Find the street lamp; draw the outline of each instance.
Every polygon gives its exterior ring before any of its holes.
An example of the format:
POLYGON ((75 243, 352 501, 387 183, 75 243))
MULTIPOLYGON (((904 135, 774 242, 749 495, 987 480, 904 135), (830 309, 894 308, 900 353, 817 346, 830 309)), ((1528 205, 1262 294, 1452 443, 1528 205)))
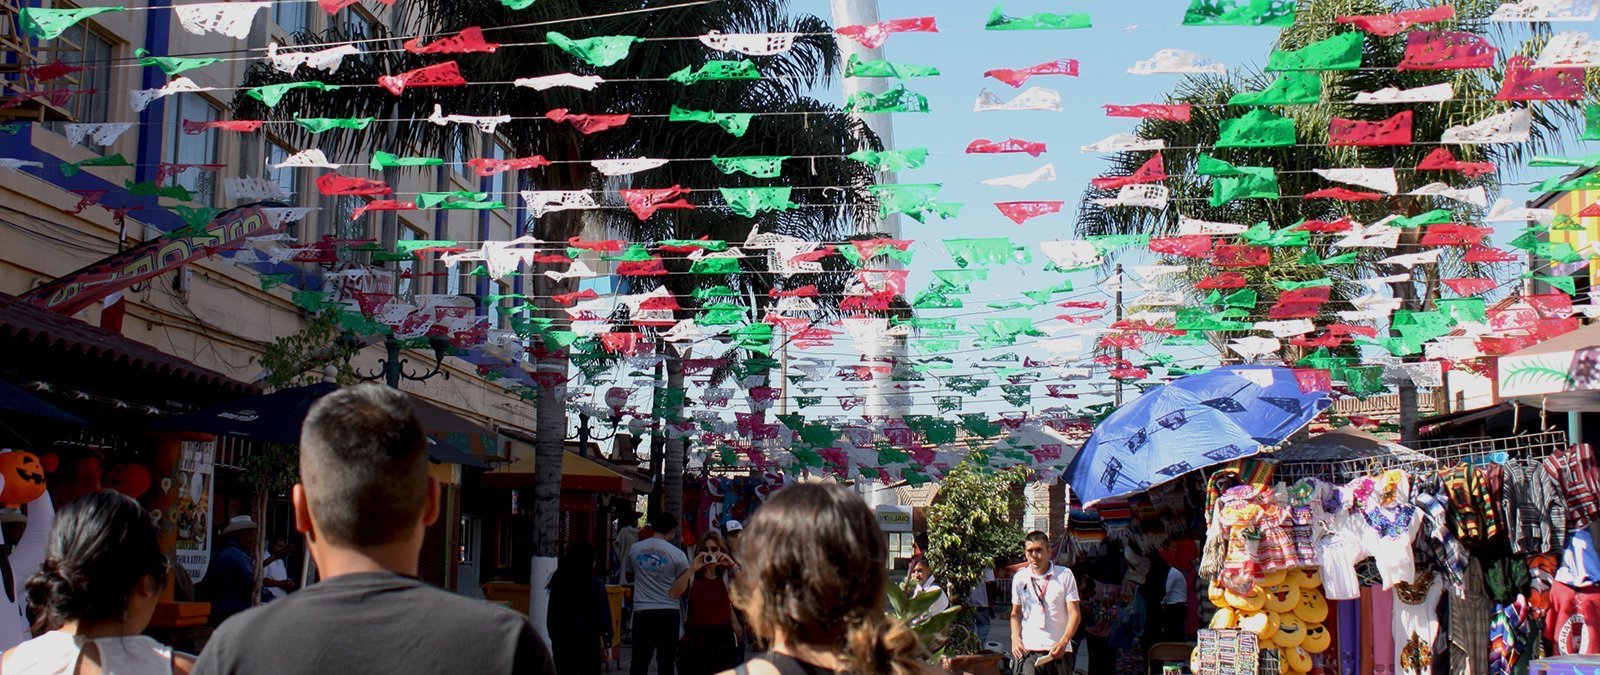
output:
POLYGON ((586 456, 590 440, 599 441, 610 440, 616 436, 621 419, 621 415, 609 415, 606 419, 610 426, 611 433, 603 436, 595 435, 590 431, 592 417, 586 412, 579 412, 578 426, 573 435, 566 436, 566 440, 575 440, 579 441, 578 455, 586 456))
MULTIPOLYGON (((398 389, 402 379, 421 382, 442 375, 445 379, 449 379, 449 373, 443 369, 443 360, 452 345, 447 338, 439 335, 431 335, 425 338, 434 355, 434 363, 431 369, 424 373, 419 374, 406 369, 409 359, 401 358, 402 342, 392 334, 385 335, 384 342, 386 356, 378 360, 378 368, 368 373, 356 370, 358 379, 365 381, 374 381, 382 378, 390 387, 398 389)), ((351 354, 362 346, 361 340, 347 331, 339 339, 345 346, 350 347, 351 354)))

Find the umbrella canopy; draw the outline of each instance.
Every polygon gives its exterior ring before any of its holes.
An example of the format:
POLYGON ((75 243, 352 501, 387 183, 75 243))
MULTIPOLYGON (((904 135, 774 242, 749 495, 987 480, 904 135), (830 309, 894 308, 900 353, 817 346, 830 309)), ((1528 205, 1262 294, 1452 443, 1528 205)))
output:
POLYGON ((1378 459, 1408 462, 1430 460, 1427 455, 1353 427, 1342 427, 1302 441, 1293 442, 1275 451, 1272 456, 1283 463, 1328 462, 1369 459, 1378 459))
POLYGON ((85 420, 54 405, 32 394, 21 388, 4 381, 0 381, 0 410, 67 422, 80 425, 88 424, 85 420))
POLYGON ((1500 400, 1517 399, 1524 403, 1555 411, 1600 412, 1600 325, 1595 323, 1497 358, 1496 383, 1500 400))
POLYGON ((1326 385, 1311 378, 1302 381, 1291 368, 1266 366, 1228 366, 1175 380, 1150 390, 1103 420, 1068 467, 1066 478, 1085 504, 1144 490, 1192 471, 1258 453, 1263 445, 1275 445, 1296 432, 1332 403, 1326 385))

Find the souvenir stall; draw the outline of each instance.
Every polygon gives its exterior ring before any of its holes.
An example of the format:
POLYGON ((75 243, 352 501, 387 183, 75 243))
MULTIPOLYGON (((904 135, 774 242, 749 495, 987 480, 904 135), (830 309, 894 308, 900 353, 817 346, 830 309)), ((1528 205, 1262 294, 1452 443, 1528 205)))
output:
MULTIPOLYGON (((1352 450, 1342 459, 1289 445, 1277 454, 1235 461, 1211 471, 1206 481, 1206 538, 1200 567, 1209 604, 1217 608, 1208 625, 1211 642, 1242 631, 1255 635, 1262 653, 1280 673, 1522 673, 1549 656, 1599 654, 1600 562, 1593 549, 1593 524, 1600 509, 1600 475, 1588 446, 1568 446, 1559 431, 1434 447, 1352 450)), ((1203 639, 1190 664, 1197 673, 1256 672, 1218 657, 1219 647, 1203 639)), ((1344 431, 1320 444, 1370 441, 1344 431)), ((1220 650, 1242 660, 1246 650, 1220 650)))

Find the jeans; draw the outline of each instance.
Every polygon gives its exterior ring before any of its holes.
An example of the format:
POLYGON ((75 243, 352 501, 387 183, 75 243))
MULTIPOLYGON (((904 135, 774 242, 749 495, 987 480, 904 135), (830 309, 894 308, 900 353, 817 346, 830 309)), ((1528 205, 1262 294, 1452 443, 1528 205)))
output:
POLYGON ((985 645, 989 640, 989 636, 992 623, 992 619, 993 609, 984 607, 974 607, 975 621, 975 630, 974 634, 981 646, 985 645))
POLYGON ((1048 652, 1039 651, 1027 653, 1019 665, 1018 672, 1022 675, 1071 675, 1075 672, 1076 652, 1066 652, 1061 659, 1051 661, 1043 666, 1036 663, 1040 658, 1046 656, 1048 652))
POLYGON ((633 617, 633 648, 631 668, 631 675, 647 675, 652 657, 656 658, 658 665, 657 672, 663 675, 675 675, 676 670, 679 636, 680 614, 678 609, 653 609, 635 611, 633 617))

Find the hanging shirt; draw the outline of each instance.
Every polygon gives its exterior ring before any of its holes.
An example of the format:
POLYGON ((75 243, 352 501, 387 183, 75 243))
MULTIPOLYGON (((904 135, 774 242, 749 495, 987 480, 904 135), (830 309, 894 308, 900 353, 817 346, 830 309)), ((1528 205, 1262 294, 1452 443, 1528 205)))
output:
POLYGON ((1544 470, 1559 487, 1567 505, 1566 520, 1567 529, 1574 530, 1583 528, 1600 513, 1600 467, 1596 467, 1596 459, 1589 444, 1580 444, 1563 451, 1559 451, 1546 458, 1543 463, 1544 470))
POLYGON ((1501 492, 1501 512, 1506 519, 1513 553, 1524 555, 1556 551, 1564 543, 1566 527, 1566 503, 1556 482, 1536 461, 1516 461, 1505 464, 1506 479, 1501 492))
MULTIPOLYGON (((1032 651, 1050 651, 1066 632, 1068 604, 1080 601, 1074 575, 1065 567, 1053 564, 1045 573, 1039 574, 1029 565, 1014 573, 1012 584, 1012 599, 1021 612, 1021 627, 1020 636, 1025 650, 1032 651)), ((1074 647, 1069 640, 1066 649, 1070 652, 1074 647)))
POLYGON ((1394 589, 1394 601, 1391 627, 1396 648, 1397 673, 1401 675, 1432 675, 1434 650, 1439 630, 1437 608, 1441 595, 1442 584, 1436 581, 1432 572, 1424 570, 1416 575, 1417 581, 1413 584, 1397 584, 1394 589))
POLYGON ((1571 586, 1584 587, 1600 584, 1600 553, 1596 552, 1593 534, 1586 528, 1577 530, 1571 533, 1561 559, 1561 563, 1555 575, 1555 581, 1571 586))

